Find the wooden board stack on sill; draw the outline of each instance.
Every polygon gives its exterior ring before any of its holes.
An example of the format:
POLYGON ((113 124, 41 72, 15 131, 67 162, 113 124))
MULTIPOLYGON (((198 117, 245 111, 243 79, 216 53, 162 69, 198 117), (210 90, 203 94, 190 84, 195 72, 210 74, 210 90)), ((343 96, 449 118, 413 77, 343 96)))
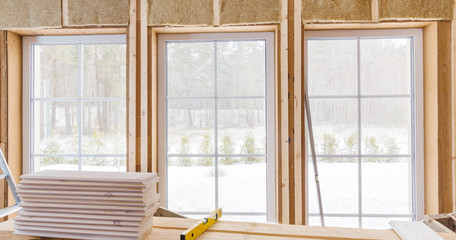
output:
POLYGON ((49 170, 22 176, 17 191, 22 200, 20 205, 22 209, 15 219, 14 233, 22 235, 61 238, 90 239, 107 239, 120 240, 141 239, 151 231, 153 223, 153 216, 159 206, 159 194, 157 194, 156 184, 159 180, 155 173, 125 173, 103 172, 55 171, 49 170))

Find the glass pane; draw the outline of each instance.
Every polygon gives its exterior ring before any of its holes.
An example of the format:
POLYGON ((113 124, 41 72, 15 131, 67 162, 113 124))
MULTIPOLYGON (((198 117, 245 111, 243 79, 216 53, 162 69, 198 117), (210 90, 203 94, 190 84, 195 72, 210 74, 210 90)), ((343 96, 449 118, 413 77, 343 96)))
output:
POLYGON ((77 45, 34 45, 34 71, 33 75, 34 79, 34 97, 78 97, 78 49, 77 45))
POLYGON ((205 96, 214 96, 215 92, 214 87, 214 42, 166 42, 167 91, 167 95, 175 97, 192 96, 200 97, 205 96))
POLYGON ((361 94, 411 94, 411 38, 395 38, 393 39, 360 39, 360 46, 361 82, 361 94))
POLYGON ((167 149, 168 153, 181 154, 215 154, 215 133, 214 124, 215 120, 214 111, 214 100, 173 100, 168 100, 167 118, 168 144, 167 149))
POLYGON ((218 174, 219 180, 219 205, 225 212, 267 212, 266 204, 267 197, 266 194, 266 158, 254 157, 237 158, 227 157, 219 157, 219 169, 218 174))
POLYGON ((310 106, 312 117, 312 122, 317 154, 331 155, 338 154, 358 154, 358 121, 357 117, 358 113, 357 108, 357 99, 310 99, 310 106))
POLYGON ((60 101, 34 101, 33 127, 34 140, 33 143, 33 152, 36 154, 54 154, 77 153, 79 141, 78 136, 78 102, 60 101))
POLYGON ((412 214, 412 197, 411 188, 412 190, 411 162, 411 158, 364 158, 362 165, 362 187, 363 195, 362 197, 363 213, 370 214, 412 214))
POLYGON ((82 171, 99 171, 120 172, 125 172, 126 170, 126 157, 83 157, 82 160, 82 171))
POLYGON ((222 99, 218 101, 218 136, 219 154, 266 154, 266 124, 265 99, 222 99))
POLYGON ((83 97, 126 97, 126 44, 98 44, 96 45, 83 45, 83 97))
POLYGON ((173 211, 210 212, 215 209, 215 172, 214 159, 210 158, 206 159, 202 158, 182 157, 178 158, 168 158, 167 186, 168 188, 167 205, 169 209, 173 211))
POLYGON ((266 56, 265 49, 265 40, 257 40, 253 41, 237 41, 217 42, 217 92, 218 96, 264 96, 265 94, 266 71, 265 60, 266 56))
MULTIPOLYGON (((326 213, 345 213, 354 214, 358 213, 358 164, 356 159, 344 158, 332 158, 326 159, 322 158, 318 158, 318 165, 320 185, 323 204, 323 208, 326 213)), ((308 173, 309 199, 309 213, 319 213, 318 203, 318 199, 314 177, 314 173, 312 161, 310 159, 308 173)))
MULTIPOLYGON (((325 219, 325 226, 334 227, 342 227, 355 228, 359 228, 359 218, 357 217, 329 217, 325 216, 324 221, 325 219)), ((309 219, 309 225, 317 226, 321 226, 321 221, 319 216, 310 216, 309 219)))
POLYGON ((353 39, 347 40, 308 40, 307 45, 307 63, 308 81, 309 95, 353 95, 357 94, 357 41, 353 39))
POLYGON ((390 221, 412 221, 412 218, 393 218, 389 217, 379 218, 363 217, 362 220, 362 227, 368 229, 390 229, 392 228, 389 224, 390 221))
POLYGON ((266 223, 267 221, 267 216, 265 215, 229 215, 225 213, 227 212, 223 212, 223 220, 233 221, 248 222, 266 223))
POLYGON ((78 170, 78 158, 76 157, 63 157, 50 156, 46 157, 35 157, 34 160, 34 165, 35 163, 34 170, 36 172, 46 170, 78 170))
POLYGON ((411 102, 409 98, 370 98, 368 99, 361 99, 362 142, 362 153, 371 155, 380 154, 386 154, 390 155, 399 154, 411 154, 411 140, 412 142, 411 121, 411 102))
POLYGON ((83 101, 83 122, 82 153, 85 154, 91 153, 92 154, 122 154, 126 153, 126 105, 125 101, 83 101))

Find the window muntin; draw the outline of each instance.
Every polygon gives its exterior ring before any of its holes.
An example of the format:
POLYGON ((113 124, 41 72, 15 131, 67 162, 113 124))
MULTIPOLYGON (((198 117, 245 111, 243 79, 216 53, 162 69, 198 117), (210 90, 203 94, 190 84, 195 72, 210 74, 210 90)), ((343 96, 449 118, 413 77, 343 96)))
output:
POLYGON ((170 209, 192 217, 197 217, 208 213, 217 207, 223 207, 225 218, 252 221, 274 221, 274 170, 274 122, 273 113, 274 97, 273 33, 246 33, 242 34, 207 34, 159 35, 159 54, 158 58, 159 80, 159 111, 163 117, 159 119, 160 138, 167 141, 159 141, 159 174, 165 181, 161 181, 162 202, 170 209))
MULTIPOLYGON (((394 31, 336 31, 306 32, 306 69, 317 156, 325 217, 328 226, 379 228, 388 227, 388 221, 418 219, 422 217, 422 171, 422 109, 422 73, 421 32, 417 30, 394 31)), ((309 223, 319 225, 317 197, 313 177, 312 163, 308 160, 309 214, 309 223)))
POLYGON ((24 37, 24 115, 28 116, 24 123, 24 133, 30 133, 24 142, 24 172, 37 171, 48 169, 115 171, 126 171, 126 51, 125 36, 117 35, 108 36, 75 36, 53 37, 24 37))

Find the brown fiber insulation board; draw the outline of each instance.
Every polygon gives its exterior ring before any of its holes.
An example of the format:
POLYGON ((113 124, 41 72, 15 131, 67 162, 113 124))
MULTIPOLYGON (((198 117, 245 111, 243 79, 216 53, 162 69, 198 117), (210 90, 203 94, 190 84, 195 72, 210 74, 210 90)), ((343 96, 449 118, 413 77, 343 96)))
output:
POLYGON ((38 1, 34 0, 0 0, 0 29, 21 28, 50 27, 61 27, 61 0, 42 0, 38 1))
POLYGON ((338 22, 351 21, 356 22, 371 21, 371 0, 303 0, 302 4, 303 10, 303 20, 306 22, 338 22))
POLYGON ((451 20, 453 17, 453 10, 454 0, 386 0, 379 0, 379 20, 410 20, 428 19, 451 20))
POLYGON ((129 0, 68 0, 68 24, 71 26, 104 25, 127 25, 129 20, 129 0))
POLYGON ((161 25, 213 25, 213 0, 149 0, 148 25, 152 26, 161 25))
POLYGON ((221 24, 240 24, 247 23, 245 24, 256 23, 276 23, 280 22, 281 6, 281 0, 220 0, 220 12, 221 10, 220 17, 221 24))

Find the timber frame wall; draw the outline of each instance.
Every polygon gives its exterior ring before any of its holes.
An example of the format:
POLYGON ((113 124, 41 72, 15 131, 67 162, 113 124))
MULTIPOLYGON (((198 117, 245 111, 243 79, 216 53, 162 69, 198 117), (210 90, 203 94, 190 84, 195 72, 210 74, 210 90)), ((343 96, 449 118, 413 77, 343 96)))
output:
MULTIPOLYGON (((288 224, 306 224, 306 183, 304 154, 305 136, 303 93, 304 80, 303 37, 306 31, 332 29, 357 29, 422 28, 424 37, 424 102, 425 214, 434 214, 454 211, 456 196, 455 178, 456 168, 453 163, 456 158, 456 87, 455 83, 456 53, 456 22, 451 15, 438 16, 441 7, 432 5, 417 6, 413 9, 428 8, 421 12, 410 10, 410 17, 400 13, 388 12, 383 6, 399 8, 409 1, 393 0, 327 0, 332 10, 328 11, 314 0, 201 0, 196 4, 188 6, 190 1, 174 0, 175 4, 169 4, 170 0, 116 0, 116 5, 110 0, 97 1, 82 13, 75 10, 75 0, 48 0, 59 3, 59 23, 34 23, 26 25, 0 23, 0 54, 0 148, 4 150, 14 176, 18 180, 22 170, 21 89, 21 36, 36 35, 127 34, 128 77, 127 90, 127 158, 128 171, 157 172, 158 168, 157 144, 159 140, 157 132, 157 35, 161 33, 230 32, 269 31, 275 33, 276 74, 275 79, 276 159, 276 222, 288 224), (159 13, 162 9, 154 11, 154 7, 170 5, 175 9, 165 9, 170 12, 169 19, 164 19, 159 13), (104 9, 123 12, 123 16, 114 19, 100 13, 104 9), (361 9, 368 9, 360 16, 355 15, 361 9), (98 16, 98 18, 86 20, 86 16, 98 16), (257 13, 256 7, 268 14, 257 13), (229 12, 230 7, 240 13, 229 12), (428 10, 435 15, 423 14, 428 10), (244 7, 234 8, 233 3, 244 7), (256 16, 253 20, 248 16, 256 16), (119 10, 126 6, 125 11, 119 10)), ((0 188, 5 193, 0 200, 0 205, 13 204, 3 183, 0 188)), ((7 0, 10 5, 14 2, 32 5, 34 0, 7 0)), ((90 5, 91 1, 80 1, 90 5)))

